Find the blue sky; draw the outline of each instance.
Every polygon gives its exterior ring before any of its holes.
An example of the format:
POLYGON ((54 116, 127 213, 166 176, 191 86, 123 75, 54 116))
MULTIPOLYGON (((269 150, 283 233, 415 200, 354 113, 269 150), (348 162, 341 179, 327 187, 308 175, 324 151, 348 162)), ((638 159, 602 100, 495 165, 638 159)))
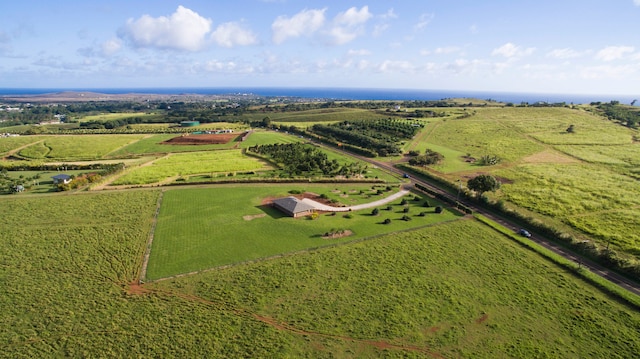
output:
POLYGON ((0 88, 247 87, 318 87, 389 88, 591 94, 635 95, 640 92, 640 0, 485 0, 385 0, 352 1, 270 0, 181 0, 131 0, 49 1, 3 1, 0 7, 0 88))

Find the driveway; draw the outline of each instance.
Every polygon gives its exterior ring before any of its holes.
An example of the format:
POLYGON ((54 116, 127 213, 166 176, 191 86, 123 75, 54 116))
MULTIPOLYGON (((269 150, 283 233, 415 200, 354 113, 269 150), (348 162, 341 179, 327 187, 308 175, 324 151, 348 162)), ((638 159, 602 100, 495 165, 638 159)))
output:
POLYGON ((402 197, 410 192, 407 190, 402 190, 398 192, 382 199, 376 201, 363 204, 346 207, 335 207, 323 204, 308 198, 301 199, 301 202, 308 204, 312 206, 317 210, 321 211, 334 212, 339 212, 356 211, 358 210, 376 207, 386 204, 402 197))

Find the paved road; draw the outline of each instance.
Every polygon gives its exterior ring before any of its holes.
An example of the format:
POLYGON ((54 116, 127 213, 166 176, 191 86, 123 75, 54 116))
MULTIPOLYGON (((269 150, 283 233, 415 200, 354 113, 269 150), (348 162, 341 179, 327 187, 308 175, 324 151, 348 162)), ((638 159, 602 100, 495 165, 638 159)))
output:
POLYGON ((355 211, 357 210, 371 208, 375 207, 380 206, 393 201, 409 193, 410 191, 404 189, 396 193, 385 198, 375 201, 363 204, 346 207, 335 207, 323 204, 308 198, 305 198, 300 201, 313 206, 318 210, 322 211, 337 212, 355 211))
MULTIPOLYGON (((640 283, 635 282, 604 267, 598 264, 580 256, 566 248, 560 246, 554 243, 550 240, 536 233, 532 233, 533 235, 530 239, 537 243, 569 260, 574 261, 576 265, 586 269, 635 294, 640 296, 640 283)), ((460 201, 460 203, 472 209, 475 213, 479 213, 508 228, 516 232, 520 227, 495 213, 491 212, 472 203, 460 201)), ((396 174, 402 176, 403 172, 391 164, 337 149, 331 147, 331 149, 359 159, 396 174)), ((410 179, 412 186, 418 183, 448 198, 454 202, 459 200, 448 192, 444 191, 430 183, 414 178, 410 179)), ((325 145, 315 143, 320 146, 325 147, 325 145)))

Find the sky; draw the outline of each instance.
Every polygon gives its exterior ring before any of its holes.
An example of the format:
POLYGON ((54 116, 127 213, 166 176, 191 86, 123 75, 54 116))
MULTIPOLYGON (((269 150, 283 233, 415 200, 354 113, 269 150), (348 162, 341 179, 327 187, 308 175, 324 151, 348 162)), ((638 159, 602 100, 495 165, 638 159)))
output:
POLYGON ((543 93, 640 95, 640 0, 364 0, 228 0, 96 0, 80 1, 21 0, 0 3, 0 88, 139 88, 162 87, 311 87, 445 90, 543 93))

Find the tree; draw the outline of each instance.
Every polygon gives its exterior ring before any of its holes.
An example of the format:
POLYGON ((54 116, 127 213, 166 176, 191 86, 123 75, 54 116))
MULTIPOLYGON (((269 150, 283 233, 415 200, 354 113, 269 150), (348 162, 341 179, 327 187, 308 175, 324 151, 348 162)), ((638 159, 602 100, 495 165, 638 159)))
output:
POLYGON ((494 192, 500 188, 500 182, 494 177, 490 175, 483 174, 477 176, 473 178, 468 181, 467 186, 470 190, 477 192, 481 197, 484 193, 489 191, 494 192))
POLYGON ((572 123, 566 130, 567 133, 575 133, 575 127, 572 123))
POLYGON ((377 216, 379 214, 379 210, 378 208, 374 208, 371 213, 372 216, 377 216))

